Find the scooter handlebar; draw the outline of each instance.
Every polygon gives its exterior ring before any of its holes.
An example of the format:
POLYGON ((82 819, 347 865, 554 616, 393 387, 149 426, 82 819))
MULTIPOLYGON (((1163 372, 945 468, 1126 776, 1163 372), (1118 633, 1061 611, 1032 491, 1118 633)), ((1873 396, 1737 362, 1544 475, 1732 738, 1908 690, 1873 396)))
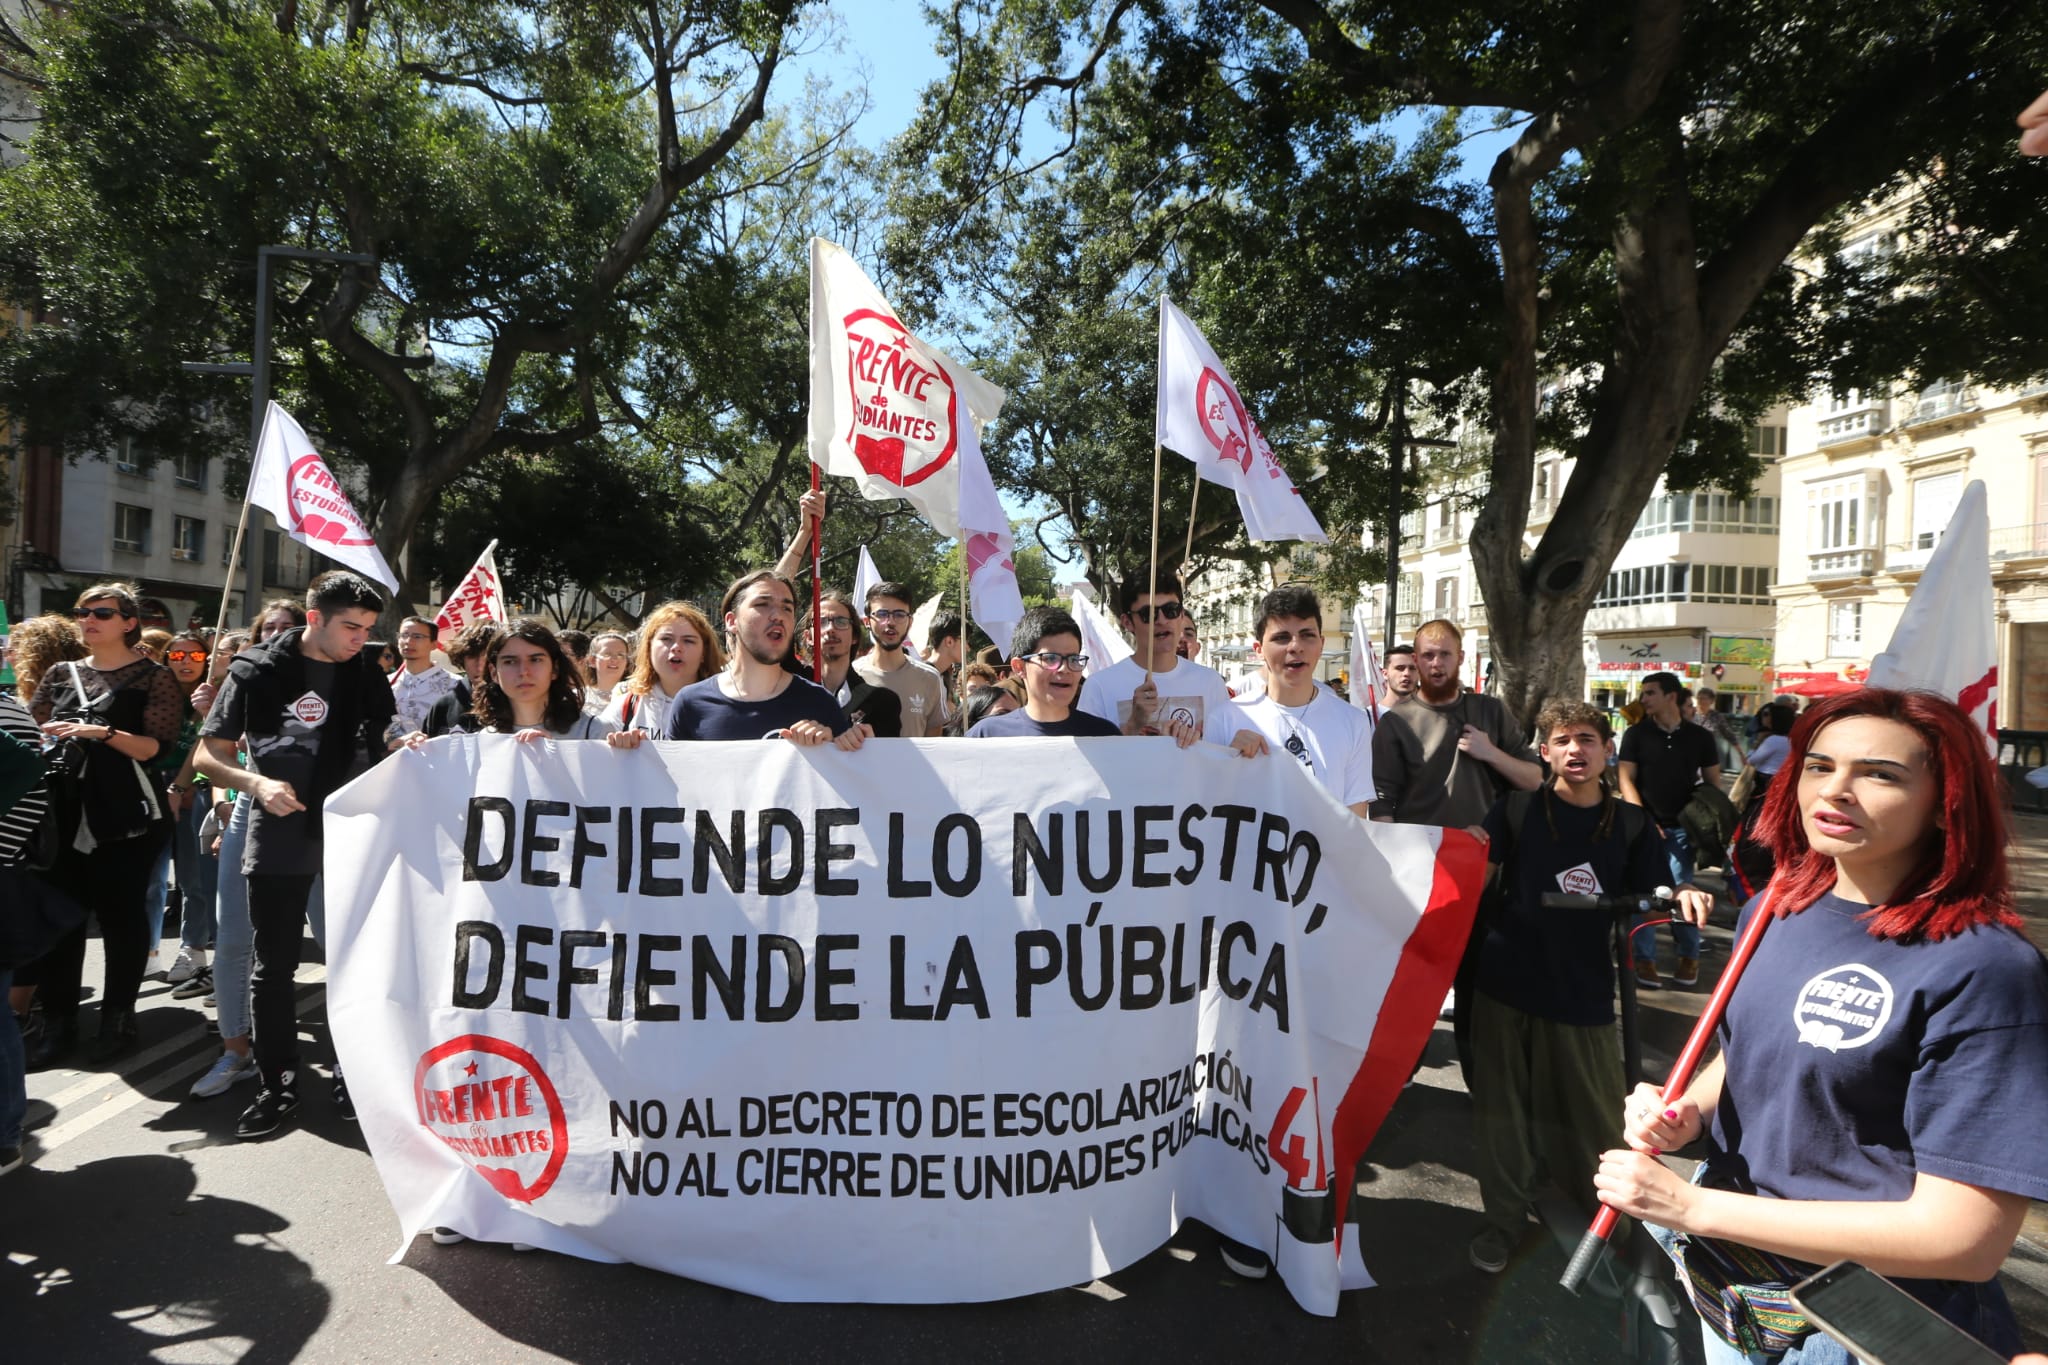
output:
POLYGON ((1607 1239, 1614 1225, 1611 1209, 1602 1209, 1605 1219, 1598 1221, 1583 1235, 1560 1280, 1560 1286, 1568 1292, 1576 1294, 1598 1261, 1607 1244, 1607 1239))
POLYGON ((1540 903, 1544 909, 1569 910, 1586 910, 1615 913, 1651 912, 1671 905, 1673 894, 1670 888, 1660 887, 1654 893, 1613 896, 1560 893, 1549 893, 1541 896, 1540 903))

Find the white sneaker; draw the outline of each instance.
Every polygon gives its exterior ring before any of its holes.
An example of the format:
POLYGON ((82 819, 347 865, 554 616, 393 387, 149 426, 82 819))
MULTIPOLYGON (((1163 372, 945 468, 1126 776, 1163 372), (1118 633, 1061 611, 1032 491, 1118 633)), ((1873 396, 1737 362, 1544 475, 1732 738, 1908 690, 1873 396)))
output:
POLYGON ((205 1099, 223 1094, 238 1082, 255 1078, 258 1072, 252 1055, 225 1050, 211 1068, 195 1082, 190 1091, 191 1099, 205 1099))
POLYGON ((1456 995, 1454 989, 1448 992, 1440 1007, 1438 1019, 1450 1019, 1454 1017, 1456 1002, 1456 995))
POLYGON ((206 949, 186 947, 182 949, 164 979, 171 985, 178 985, 197 977, 206 969, 208 957, 206 949))
POLYGON ((467 1237, 455 1229, 443 1226, 437 1226, 431 1230, 431 1239, 434 1244, 443 1246, 459 1244, 468 1241, 467 1237))

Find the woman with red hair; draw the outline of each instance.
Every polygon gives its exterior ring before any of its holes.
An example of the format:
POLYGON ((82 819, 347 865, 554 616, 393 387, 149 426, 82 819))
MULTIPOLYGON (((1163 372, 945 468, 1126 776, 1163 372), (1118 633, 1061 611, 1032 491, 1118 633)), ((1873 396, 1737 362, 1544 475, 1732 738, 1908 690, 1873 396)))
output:
POLYGON ((2006 1357, 2020 1349, 2016 1321, 1996 1278, 2033 1199, 2048 1199, 2048 966, 2019 931, 2009 888, 2005 797, 1982 733, 1953 703, 1930 693, 1864 689, 1822 701, 1801 717, 1759 823, 1778 866, 1769 890, 1744 912, 1774 915, 1730 1000, 1717 1037, 1723 1053, 1668 1107, 1655 1087, 1639 1086, 1623 1114, 1627 1150, 1606 1152, 1595 1183, 1602 1201, 1653 1226, 1701 1313, 1709 1362, 1847 1362, 1850 1355, 1803 1320, 1784 1290, 1833 1260, 1853 1259, 1886 1276, 2006 1357), (1690 1185, 1655 1158, 1705 1137, 1706 1156, 1690 1185))

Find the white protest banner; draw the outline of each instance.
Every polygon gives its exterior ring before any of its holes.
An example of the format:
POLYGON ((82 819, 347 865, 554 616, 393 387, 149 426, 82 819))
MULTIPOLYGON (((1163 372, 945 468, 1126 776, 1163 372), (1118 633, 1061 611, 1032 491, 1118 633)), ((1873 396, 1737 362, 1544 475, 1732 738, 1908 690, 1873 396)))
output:
POLYGON ((1272 451, 1219 358, 1190 319, 1167 299, 1162 298, 1155 428, 1158 443, 1192 460, 1201 478, 1234 489, 1249 538, 1255 541, 1301 540, 1327 544, 1328 537, 1272 451))
POLYGON ((960 534, 961 471, 960 450, 975 421, 993 421, 1005 398, 1003 391, 912 334, 850 255, 838 245, 813 237, 810 243, 811 272, 809 452, 811 461, 826 472, 856 480, 864 499, 907 498, 935 528, 948 536, 960 534))
POLYGON ((451 633, 478 621, 507 622, 507 616, 502 582, 495 561, 494 550, 498 542, 494 539, 484 550, 472 568, 442 606, 436 617, 438 629, 444 633, 451 633))
POLYGON ((1876 687, 1932 690, 1955 701, 1984 731, 1992 756, 1997 757, 1996 706, 1998 691, 1998 657, 1993 585, 1990 568, 1987 494, 1982 481, 1972 481, 1965 489, 1887 645, 1873 661, 1865 684, 1876 687))
POLYGON ((382 583, 395 595, 400 589, 398 581, 343 488, 299 424, 273 401, 269 404, 248 483, 247 501, 270 512, 289 537, 346 567, 382 583))
POLYGON ((858 753, 771 743, 640 748, 464 735, 398 753, 325 804, 331 1023, 364 1134, 407 1240, 431 1225, 599 1260, 627 1260, 776 1300, 966 1303, 1087 1282, 1147 1255, 1190 1216, 1271 1253, 1297 1301, 1333 1314, 1341 1287, 1367 1283, 1344 1221, 1353 1168, 1419 1057, 1467 936, 1484 866, 1483 848, 1461 832, 1360 822, 1290 762, 1156 740, 875 741, 858 753))

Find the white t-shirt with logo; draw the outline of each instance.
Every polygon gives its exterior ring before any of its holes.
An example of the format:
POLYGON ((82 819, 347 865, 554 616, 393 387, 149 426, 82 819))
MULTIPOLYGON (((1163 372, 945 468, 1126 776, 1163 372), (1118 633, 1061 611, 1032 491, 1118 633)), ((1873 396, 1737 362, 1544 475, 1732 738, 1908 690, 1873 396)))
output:
POLYGON ((1266 737, 1278 760, 1299 764, 1338 801, 1346 806, 1370 802, 1376 797, 1372 774, 1372 730, 1366 715, 1320 687, 1303 706, 1285 707, 1267 694, 1232 704, 1240 723, 1236 728, 1253 728, 1266 737), (1298 741, 1299 754, 1289 747, 1289 740, 1298 741))
MULTIPOLYGON (((1219 673, 1194 661, 1177 660, 1173 670, 1153 674, 1160 702, 1155 716, 1160 720, 1183 719, 1191 721, 1206 741, 1227 745, 1242 726, 1227 685, 1219 673)), ((1145 679, 1145 667, 1133 656, 1086 678, 1078 704, 1080 709, 1124 728, 1130 717, 1132 696, 1145 679)))

